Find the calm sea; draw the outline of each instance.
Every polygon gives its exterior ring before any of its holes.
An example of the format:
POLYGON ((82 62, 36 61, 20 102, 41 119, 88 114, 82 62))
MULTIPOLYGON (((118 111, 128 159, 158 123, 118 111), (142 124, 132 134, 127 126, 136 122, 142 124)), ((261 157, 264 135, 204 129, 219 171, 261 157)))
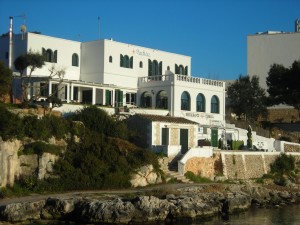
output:
POLYGON ((212 220, 204 222, 183 223, 181 224, 200 225, 300 225, 300 205, 295 206, 288 206, 283 208, 275 209, 259 209, 255 208, 250 210, 246 212, 235 215, 230 215, 228 219, 217 218, 213 218, 212 220))

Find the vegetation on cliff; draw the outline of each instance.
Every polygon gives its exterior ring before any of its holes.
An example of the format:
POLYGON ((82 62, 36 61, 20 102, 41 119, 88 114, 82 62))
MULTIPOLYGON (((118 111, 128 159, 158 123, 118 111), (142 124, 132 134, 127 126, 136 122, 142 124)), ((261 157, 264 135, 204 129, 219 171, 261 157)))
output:
POLYGON ((130 177, 133 171, 146 164, 152 164, 156 170, 159 170, 158 162, 155 154, 145 149, 140 148, 126 140, 129 133, 126 124, 109 116, 106 112, 94 106, 85 108, 79 111, 75 114, 67 118, 62 118, 51 116, 45 116, 40 119, 34 116, 26 116, 22 118, 17 115, 12 113, 2 106, 0 109, 0 136, 5 140, 28 137, 32 138, 36 142, 25 145, 23 151, 19 154, 40 154, 43 152, 50 152, 44 149, 48 147, 57 154, 57 151, 51 146, 44 143, 53 136, 58 139, 62 138, 66 140, 68 144, 66 150, 60 153, 61 157, 55 164, 53 174, 47 179, 39 181, 33 173, 31 177, 21 177, 16 184, 27 191, 57 191, 74 190, 93 189, 130 187, 130 177))

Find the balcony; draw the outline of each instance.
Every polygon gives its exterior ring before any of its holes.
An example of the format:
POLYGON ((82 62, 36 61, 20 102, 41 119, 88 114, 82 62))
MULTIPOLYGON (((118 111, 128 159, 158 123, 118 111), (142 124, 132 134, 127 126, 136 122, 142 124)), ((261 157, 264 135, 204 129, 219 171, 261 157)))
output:
POLYGON ((163 83, 170 83, 171 85, 172 81, 175 84, 183 83, 190 83, 208 86, 220 87, 225 89, 225 82, 217 80, 213 80, 204 78, 194 77, 184 75, 174 74, 169 74, 167 75, 158 75, 154 76, 140 77, 139 80, 139 85, 142 86, 149 86, 146 84, 153 84, 157 85, 158 82, 163 83))

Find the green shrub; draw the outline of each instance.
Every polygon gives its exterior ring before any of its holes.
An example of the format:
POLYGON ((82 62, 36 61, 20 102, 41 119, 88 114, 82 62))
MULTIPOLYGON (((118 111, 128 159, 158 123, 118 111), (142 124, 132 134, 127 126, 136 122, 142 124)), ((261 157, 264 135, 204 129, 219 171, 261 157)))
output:
POLYGON ((232 149, 235 150, 239 150, 243 149, 244 145, 244 141, 240 140, 234 140, 232 143, 232 149))
POLYGON ((49 153, 56 155, 57 155, 61 154, 62 150, 62 148, 63 147, 54 145, 48 144, 47 143, 40 141, 36 141, 38 142, 35 142, 28 144, 25 145, 24 148, 19 154, 20 155, 24 154, 25 155, 29 155, 34 154, 41 155, 46 152, 49 153))
POLYGON ((271 169, 271 173, 285 174, 290 172, 294 170, 295 168, 295 159, 292 155, 280 154, 272 164, 270 165, 271 169))
POLYGON ((117 121, 107 114, 107 112, 95 106, 90 106, 84 108, 80 110, 75 114, 71 115, 70 118, 74 121, 79 121, 83 122, 84 126, 90 130, 95 132, 104 134, 111 137, 117 137, 125 139, 127 138, 127 127, 125 123, 121 121, 117 121))
POLYGON ((2 104, 0 106, 0 136, 1 136, 3 140, 7 140, 15 138, 22 138, 24 135, 23 128, 22 119, 20 119, 18 115, 14 114, 7 110, 6 106, 2 104))
POLYGON ((207 183, 212 181, 209 178, 203 177, 200 175, 196 175, 192 172, 191 171, 187 171, 185 174, 185 178, 186 177, 196 183, 207 183))

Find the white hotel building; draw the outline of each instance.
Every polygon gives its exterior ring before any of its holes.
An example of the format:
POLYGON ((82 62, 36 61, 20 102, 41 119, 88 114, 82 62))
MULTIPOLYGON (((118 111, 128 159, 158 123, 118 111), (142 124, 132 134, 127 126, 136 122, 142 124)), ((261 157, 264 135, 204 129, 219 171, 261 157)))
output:
MULTIPOLYGON (((32 75, 32 87, 28 92, 30 96, 37 94, 49 76, 49 68, 54 65, 58 69, 65 68, 65 75, 62 83, 56 78, 51 79, 47 88, 43 93, 46 97, 58 89, 57 97, 71 104, 95 104, 101 106, 132 109, 140 113, 153 114, 176 117, 181 117, 199 123, 197 139, 212 139, 215 147, 225 125, 225 82, 191 76, 191 57, 182 55, 110 40, 99 40, 87 42, 81 42, 69 40, 33 33, 12 35, 12 43, 8 35, 0 37, 0 59, 15 72, 13 62, 19 56, 30 51, 38 52, 44 55, 46 59, 45 65, 40 69, 36 69, 32 75)), ((29 75, 29 69, 24 74, 29 75)))

